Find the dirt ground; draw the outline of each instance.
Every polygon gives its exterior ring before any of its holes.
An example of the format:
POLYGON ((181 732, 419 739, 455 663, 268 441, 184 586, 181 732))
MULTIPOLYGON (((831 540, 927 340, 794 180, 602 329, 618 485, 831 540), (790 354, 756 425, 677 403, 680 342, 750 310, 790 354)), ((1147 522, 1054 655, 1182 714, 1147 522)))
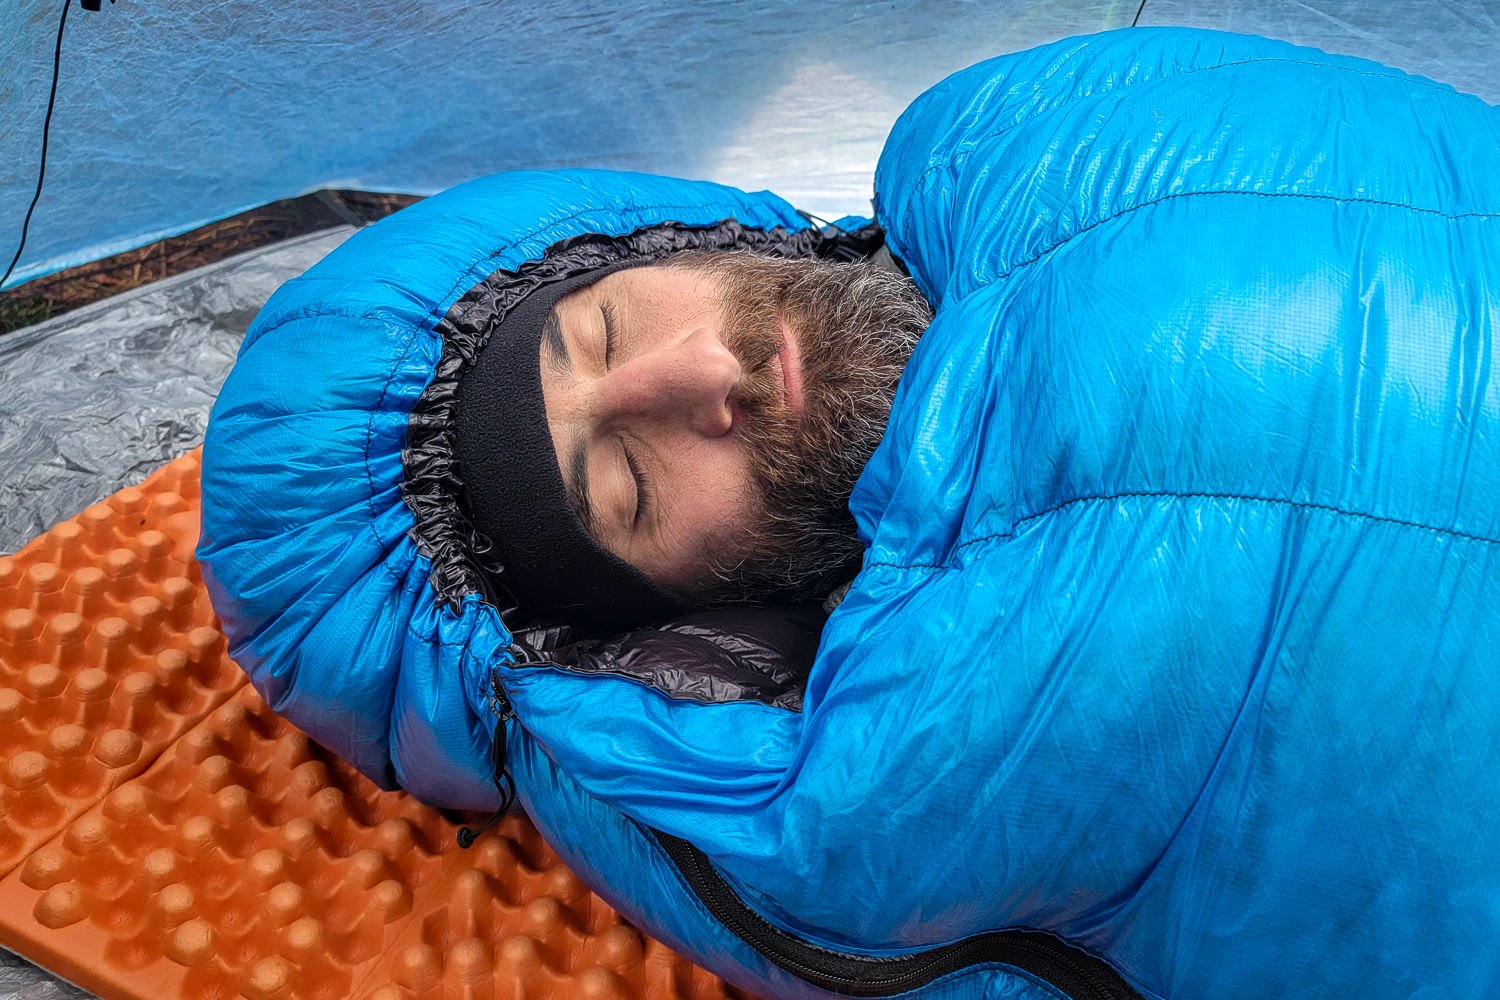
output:
POLYGON ((345 224, 363 225, 383 217, 421 199, 414 195, 336 190, 325 190, 301 197, 275 202, 144 247, 30 281, 0 294, 0 336, 112 295, 253 249, 306 233, 345 224))

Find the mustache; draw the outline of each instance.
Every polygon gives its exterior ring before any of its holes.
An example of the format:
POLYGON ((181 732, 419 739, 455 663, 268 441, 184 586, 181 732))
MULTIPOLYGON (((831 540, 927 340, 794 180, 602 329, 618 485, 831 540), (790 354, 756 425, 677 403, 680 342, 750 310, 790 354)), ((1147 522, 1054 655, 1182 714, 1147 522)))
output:
POLYGON ((773 302, 749 303, 732 311, 726 320, 725 343, 740 365, 741 376, 731 396, 739 407, 745 426, 741 430, 751 444, 764 447, 789 446, 795 435, 793 415, 787 406, 778 361, 783 341, 781 323, 773 302))
POLYGON ((740 432, 750 455, 764 516, 777 520, 788 505, 805 509, 824 505, 828 495, 849 488, 882 435, 894 388, 912 345, 858 333, 812 328, 798 316, 783 316, 776 296, 769 294, 738 303, 726 320, 725 342, 741 365, 742 375, 733 395, 742 413, 740 432), (792 414, 787 405, 778 361, 785 334, 798 338, 804 401, 802 413, 792 414))

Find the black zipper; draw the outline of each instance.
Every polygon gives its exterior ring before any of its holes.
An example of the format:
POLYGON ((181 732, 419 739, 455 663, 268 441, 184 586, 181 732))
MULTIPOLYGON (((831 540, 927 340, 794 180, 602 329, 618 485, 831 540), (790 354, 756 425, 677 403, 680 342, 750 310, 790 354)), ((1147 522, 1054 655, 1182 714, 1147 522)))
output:
MULTIPOLYGON (((879 957, 840 952, 804 941, 774 925, 750 908, 721 876, 706 855, 689 842, 647 827, 694 893, 714 919, 772 963, 809 984, 837 994, 858 997, 890 997, 925 986, 946 975, 977 965, 1000 964, 1029 974, 1072 1000, 1143 1000, 1107 962, 1042 930, 1012 930, 983 933, 951 944, 901 956, 879 957)), ((478 831, 465 827, 459 831, 459 846, 466 847, 504 815, 515 798, 514 784, 506 768, 506 723, 516 717, 498 675, 492 678, 491 707, 496 716, 493 750, 493 775, 502 804, 492 818, 478 831)), ((514 666, 557 665, 515 642, 510 649, 514 666)))
POLYGON ((713 917, 769 961, 807 983, 834 993, 858 997, 889 997, 916 989, 963 968, 984 964, 1000 964, 1022 971, 1044 982, 1073 1000, 1143 1000, 1112 967, 1102 960, 1045 932, 1013 930, 986 933, 917 953, 886 958, 839 952, 809 943, 768 922, 745 904, 701 851, 688 842, 656 830, 650 831, 713 917))

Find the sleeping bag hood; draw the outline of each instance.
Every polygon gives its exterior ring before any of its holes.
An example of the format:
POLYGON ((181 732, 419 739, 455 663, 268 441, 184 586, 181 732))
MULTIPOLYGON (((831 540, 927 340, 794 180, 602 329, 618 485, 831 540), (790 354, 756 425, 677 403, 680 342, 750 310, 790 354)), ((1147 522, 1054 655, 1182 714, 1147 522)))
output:
POLYGON ((939 83, 897 121, 875 175, 875 218, 819 228, 774 195, 657 177, 585 171, 501 174, 435 196, 360 233, 274 297, 255 322, 214 411, 205 445, 201 561, 235 657, 273 707, 376 780, 445 807, 491 809, 514 792, 560 855, 627 918, 736 984, 770 996, 1072 997, 1493 996, 1500 988, 1500 495, 1500 111, 1448 87, 1375 64, 1248 36, 1139 29, 1065 41, 982 63, 939 83), (783 254, 857 258, 873 251, 882 235, 937 310, 901 381, 886 433, 850 501, 867 552, 860 574, 826 623, 818 609, 743 609, 681 616, 601 640, 511 619, 494 554, 462 503, 464 465, 454 460, 452 388, 527 292, 585 269, 692 248, 747 247, 783 254))

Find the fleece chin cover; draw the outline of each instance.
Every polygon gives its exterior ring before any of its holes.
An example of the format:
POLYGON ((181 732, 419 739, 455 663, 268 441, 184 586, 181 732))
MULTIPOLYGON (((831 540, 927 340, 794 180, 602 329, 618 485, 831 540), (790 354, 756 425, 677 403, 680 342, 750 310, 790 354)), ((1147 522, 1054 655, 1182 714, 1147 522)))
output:
POLYGON ((487 576, 492 587, 509 597, 524 619, 560 619, 589 631, 608 632, 636 623, 664 618, 684 609, 686 603, 595 542, 570 506, 548 425, 539 369, 541 333, 556 302, 610 273, 650 261, 625 261, 546 284, 531 292, 505 315, 459 380, 454 426, 454 445, 464 489, 461 497, 476 531, 493 547, 487 576))

